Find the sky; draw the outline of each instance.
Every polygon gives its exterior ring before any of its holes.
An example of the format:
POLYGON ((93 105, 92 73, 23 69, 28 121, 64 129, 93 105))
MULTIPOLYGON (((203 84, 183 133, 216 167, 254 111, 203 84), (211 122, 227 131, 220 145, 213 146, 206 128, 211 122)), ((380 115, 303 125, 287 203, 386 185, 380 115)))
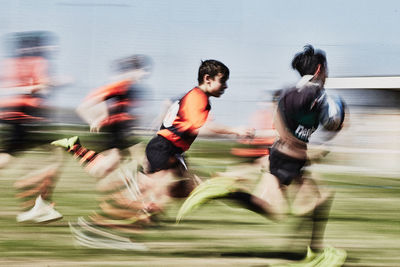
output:
MULTIPOLYGON (((197 85, 197 71, 201 60, 213 58, 223 62, 232 70, 227 90, 221 99, 212 99, 212 111, 216 119, 230 124, 245 123, 250 113, 257 108, 259 100, 265 99, 265 91, 277 89, 295 83, 299 77, 289 66, 295 53, 299 52, 306 43, 326 51, 330 77, 400 75, 400 0, 371 1, 367 0, 334 0, 326 1, 304 0, 242 0, 82 0, 0 0, 0 37, 11 32, 46 30, 54 32, 59 37, 59 50, 54 58, 56 74, 68 77, 73 81, 69 86, 58 89, 52 99, 52 105, 75 108, 91 90, 108 82, 111 74, 110 63, 120 57, 139 53, 151 56, 155 64, 152 76, 146 81, 150 98, 155 101, 147 108, 156 113, 163 99, 180 95, 197 85)), ((4 51, 0 49, 0 56, 4 56, 4 51)))

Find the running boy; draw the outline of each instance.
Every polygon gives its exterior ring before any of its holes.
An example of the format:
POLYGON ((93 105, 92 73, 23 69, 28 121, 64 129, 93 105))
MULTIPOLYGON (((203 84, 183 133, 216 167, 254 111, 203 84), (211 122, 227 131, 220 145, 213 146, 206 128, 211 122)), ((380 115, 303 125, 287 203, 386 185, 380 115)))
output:
POLYGON ((85 165, 88 173, 94 177, 101 178, 106 176, 118 167, 121 160, 121 150, 125 149, 132 145, 132 129, 137 123, 139 116, 134 112, 140 101, 140 93, 138 88, 142 81, 150 75, 152 67, 152 59, 147 55, 136 54, 116 61, 116 67, 117 75, 113 77, 115 81, 111 83, 96 89, 86 97, 82 104, 77 108, 77 112, 80 117, 90 125, 90 131, 95 132, 101 132, 105 134, 105 148, 102 152, 98 154, 81 146, 76 138, 70 139, 69 150, 77 156, 82 157, 81 163, 85 165))
POLYGON ((145 173, 151 178, 158 178, 177 175, 192 179, 181 179, 171 186, 170 185, 168 194, 174 197, 186 197, 192 190, 196 184, 196 178, 187 172, 187 167, 183 158, 182 154, 189 149, 196 138, 202 125, 206 130, 215 134, 232 134, 243 137, 251 137, 253 133, 251 129, 235 128, 221 126, 207 120, 211 107, 209 97, 220 97, 228 87, 226 82, 229 78, 229 68, 222 63, 216 60, 206 60, 201 63, 198 73, 198 85, 185 94, 182 98, 171 105, 156 136, 149 142, 146 148, 146 152, 145 173))
POLYGON ((54 77, 51 67, 51 54, 57 45, 57 38, 53 33, 45 31, 30 31, 9 34, 6 39, 9 43, 10 49, 8 57, 3 61, 0 76, 0 87, 1 91, 0 106, 0 123, 4 125, 5 132, 2 136, 0 151, 0 168, 7 166, 11 159, 22 152, 26 152, 35 147, 42 147, 41 156, 35 161, 23 166, 25 174, 14 184, 18 191, 17 197, 23 200, 22 207, 28 211, 17 214, 17 222, 30 222, 41 223, 61 219, 62 215, 54 209, 54 204, 50 203, 53 191, 58 178, 58 171, 61 165, 61 154, 54 150, 42 146, 49 143, 47 134, 43 134, 43 129, 49 121, 48 109, 46 100, 50 92, 55 86, 60 86, 61 82, 54 77), (34 166, 33 170, 27 166, 34 166))

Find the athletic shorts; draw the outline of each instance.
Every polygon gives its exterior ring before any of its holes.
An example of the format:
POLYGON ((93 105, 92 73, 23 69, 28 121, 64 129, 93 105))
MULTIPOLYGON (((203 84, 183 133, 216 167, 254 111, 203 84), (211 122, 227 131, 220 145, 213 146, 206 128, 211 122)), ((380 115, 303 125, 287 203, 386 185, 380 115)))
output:
POLYGON ((183 153, 181 149, 175 146, 168 140, 161 136, 158 135, 152 138, 146 147, 146 156, 149 163, 149 172, 152 173, 165 169, 174 168, 179 162, 176 155, 179 155, 183 153))
POLYGON ((116 123, 106 126, 101 129, 102 136, 103 146, 102 150, 105 150, 113 148, 117 148, 121 150, 125 149, 137 143, 138 143, 138 139, 134 136, 132 132, 133 122, 127 121, 116 123))
POLYGON ((270 150, 270 154, 269 158, 270 164, 270 173, 277 177, 281 184, 285 185, 289 185, 293 180, 302 176, 302 169, 307 161, 294 158, 282 153, 273 147, 270 150))
POLYGON ((50 135, 46 133, 47 129, 42 125, 27 124, 11 123, 6 123, 2 125, 0 132, 1 133, 0 148, 0 152, 14 155, 21 152, 43 145, 48 145, 53 139, 50 135))

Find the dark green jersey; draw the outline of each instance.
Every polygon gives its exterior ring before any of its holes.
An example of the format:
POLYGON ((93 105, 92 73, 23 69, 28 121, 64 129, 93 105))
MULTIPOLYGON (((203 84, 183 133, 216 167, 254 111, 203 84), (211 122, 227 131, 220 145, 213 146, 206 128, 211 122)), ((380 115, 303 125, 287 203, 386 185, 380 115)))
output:
POLYGON ((324 100, 325 96, 325 92, 324 88, 315 83, 308 82, 308 84, 299 88, 295 87, 284 90, 278 102, 278 110, 280 113, 286 128, 298 139, 304 142, 308 142, 311 135, 318 127, 321 110, 321 104, 324 100))

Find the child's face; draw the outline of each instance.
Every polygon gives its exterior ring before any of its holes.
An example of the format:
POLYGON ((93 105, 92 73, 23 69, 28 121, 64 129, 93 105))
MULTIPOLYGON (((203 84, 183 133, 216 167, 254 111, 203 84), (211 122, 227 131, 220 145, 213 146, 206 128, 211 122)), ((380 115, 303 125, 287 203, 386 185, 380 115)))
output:
POLYGON ((205 83, 207 87, 207 89, 206 90, 209 95, 216 97, 220 97, 228 87, 226 81, 225 77, 223 77, 223 74, 219 73, 214 77, 213 78, 207 75, 205 77, 205 83))

